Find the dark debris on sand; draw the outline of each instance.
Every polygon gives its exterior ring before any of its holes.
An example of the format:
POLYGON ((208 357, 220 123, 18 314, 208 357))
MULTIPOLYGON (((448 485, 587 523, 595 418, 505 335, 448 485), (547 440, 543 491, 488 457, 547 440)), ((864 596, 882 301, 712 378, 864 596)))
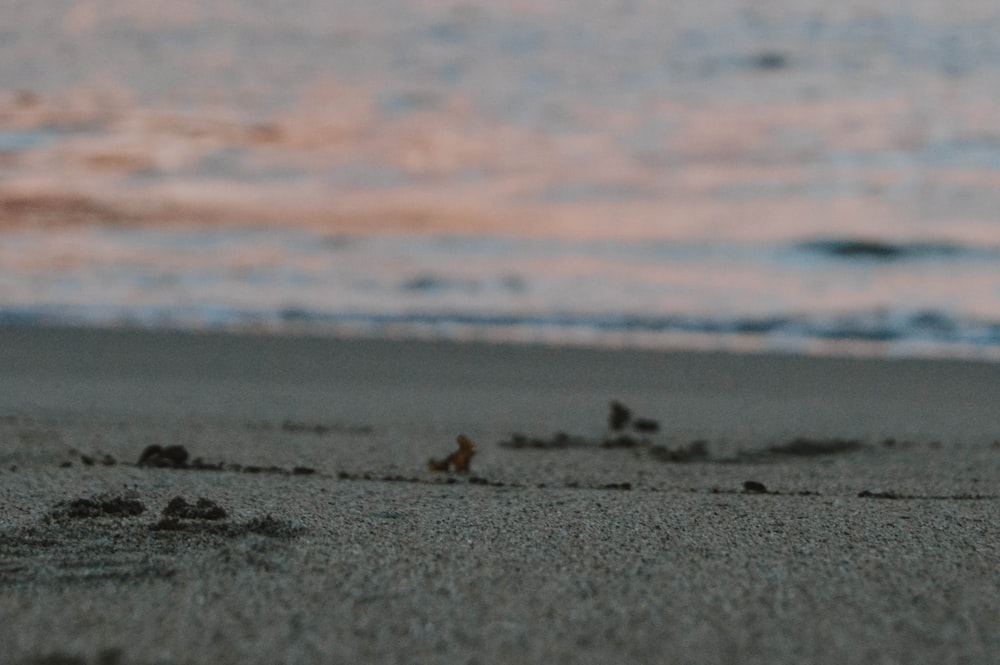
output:
POLYGON ((228 516, 227 511, 217 503, 205 498, 199 498, 194 504, 179 496, 172 499, 162 512, 162 519, 149 527, 151 531, 164 532, 185 532, 204 533, 230 537, 235 537, 250 534, 256 534, 274 538, 291 538, 299 535, 305 530, 268 515, 255 517, 244 523, 235 523, 224 521, 228 516))
POLYGON ((588 441, 581 437, 572 436, 564 432, 558 432, 549 437, 531 437, 518 433, 513 433, 509 439, 499 442, 499 446, 516 449, 557 449, 590 445, 588 441))
POLYGON ((803 456, 826 455, 859 451, 864 447, 860 440, 852 439, 841 439, 837 438, 827 439, 814 439, 803 437, 798 437, 786 443, 770 446, 766 451, 772 454, 796 456, 803 456))
POLYGON ((243 524, 236 527, 244 533, 251 533, 277 539, 289 539, 294 538, 302 534, 306 530, 302 527, 296 526, 284 521, 274 518, 270 514, 254 518, 243 524))
POLYGON ((189 454, 185 447, 181 445, 170 445, 165 447, 157 444, 153 444, 148 446, 144 449, 137 462, 138 466, 146 466, 162 468, 187 468, 187 462, 189 454))
POLYGON ((209 499, 200 498, 193 504, 179 496, 172 499, 162 513, 166 517, 185 519, 220 520, 227 516, 227 512, 220 506, 209 499))
POLYGON ((174 499, 163 509, 162 519, 153 523, 138 516, 146 511, 135 493, 101 495, 61 502, 36 522, 0 529, 0 594, 7 589, 29 587, 39 582, 66 588, 75 585, 133 584, 153 580, 168 581, 185 572, 192 575, 201 575, 203 563, 191 560, 187 555, 201 551, 225 551, 229 541, 260 537, 289 540, 307 532, 307 528, 266 514, 242 521, 223 519, 226 511, 212 501, 203 499, 194 502, 174 499))
POLYGON ((304 533, 305 529, 275 518, 269 515, 263 515, 242 523, 237 523, 221 521, 186 520, 170 517, 166 517, 148 527, 151 531, 160 533, 203 534, 232 538, 254 534, 277 539, 291 539, 304 533))
POLYGON ((107 517, 119 518, 140 515, 145 511, 145 507, 141 501, 129 492, 125 494, 107 494, 58 502, 49 513, 47 517, 53 520, 84 519, 107 517))
MULTIPOLYGON (((206 533, 230 537, 254 534, 275 538, 293 538, 305 530, 268 515, 256 517, 244 523, 233 523, 225 521, 229 514, 223 507, 210 499, 200 498, 193 503, 177 495, 163 508, 161 520, 149 525, 149 530, 156 532, 189 532, 206 533)), ((45 522, 64 522, 68 520, 88 519, 105 517, 120 518, 136 516, 145 512, 145 506, 133 493, 115 495, 111 494, 60 502, 46 515, 45 522)))
POLYGON ((610 404, 610 411, 608 417, 608 427, 611 431, 616 432, 621 431, 630 421, 632 417, 631 410, 620 402, 613 400, 610 404))
POLYGON ((632 410, 617 400, 611 400, 609 407, 609 412, 607 417, 608 429, 612 432, 620 432, 630 425, 637 432, 648 434, 658 432, 660 428, 660 424, 657 420, 646 417, 633 418, 632 410))
POLYGON ((184 446, 180 445, 161 446, 154 444, 145 448, 139 458, 137 465, 141 467, 146 467, 201 471, 225 471, 237 473, 291 475, 302 476, 316 474, 316 469, 305 466, 295 466, 292 470, 273 465, 264 466, 260 465, 245 465, 221 462, 210 463, 205 461, 200 457, 195 458, 189 462, 190 454, 184 446))
POLYGON ((634 437, 627 434, 620 434, 615 436, 605 438, 601 443, 601 447, 606 448, 636 448, 650 445, 652 443, 647 439, 634 437))
POLYGON ((149 527, 155 531, 177 531, 190 530, 192 525, 206 521, 213 522, 221 520, 227 517, 227 512, 216 503, 208 499, 200 498, 193 504, 182 497, 178 496, 171 499, 162 512, 162 519, 149 527))
MULTIPOLYGON (((600 443, 603 448, 634 448, 650 446, 652 442, 645 436, 657 433, 660 429, 659 421, 646 417, 634 417, 633 411, 619 400, 612 400, 609 404, 607 419, 608 433, 600 443), (629 429, 641 436, 635 436, 627 432, 629 429)), ((521 443, 527 442, 533 445, 509 445, 509 447, 526 447, 549 448, 588 445, 588 440, 559 433, 550 441, 521 437, 521 443)), ((510 442, 515 444, 520 442, 516 441, 510 442)))
POLYGON ((660 427, 659 422, 653 419, 647 418, 636 418, 633 423, 633 427, 637 432, 646 433, 655 433, 659 431, 660 427))
POLYGON ((707 460, 710 456, 707 441, 701 440, 695 440, 687 444, 679 446, 675 448, 659 445, 650 448, 650 455, 661 461, 679 463, 707 460))
POLYGON ((882 491, 862 490, 857 496, 860 498, 892 499, 904 498, 902 496, 894 492, 888 491, 882 491))
POLYGON ((33 657, 21 662, 24 665, 120 665, 123 661, 123 652, 121 648, 114 647, 100 650, 92 661, 82 656, 57 651, 33 657))
POLYGON ((81 463, 85 466, 93 466, 98 464, 104 466, 113 466, 117 464, 117 460, 111 455, 105 454, 98 456, 79 453, 81 463))
POLYGON ((257 431, 272 431, 276 429, 288 434, 306 434, 325 435, 331 433, 358 435, 367 435, 374 432, 374 426, 367 424, 334 423, 305 422, 287 419, 278 424, 267 421, 258 421, 246 423, 246 428, 257 431))

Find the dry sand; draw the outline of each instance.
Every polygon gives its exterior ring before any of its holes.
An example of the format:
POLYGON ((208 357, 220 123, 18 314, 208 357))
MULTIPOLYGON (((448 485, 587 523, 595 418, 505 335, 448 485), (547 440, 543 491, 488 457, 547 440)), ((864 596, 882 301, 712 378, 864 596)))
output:
POLYGON ((1000 412, 1000 364, 611 351, 490 345, 10 328, 0 330, 0 661, 15 663, 305 663, 402 662, 1000 663, 1000 412), (608 434, 608 403, 614 398, 661 424, 660 432, 608 434), (469 474, 430 472, 427 459, 449 455, 460 432, 479 443, 469 474), (191 456, 177 469, 136 465, 149 445, 184 446, 191 456), (746 491, 747 480, 767 491, 746 491))

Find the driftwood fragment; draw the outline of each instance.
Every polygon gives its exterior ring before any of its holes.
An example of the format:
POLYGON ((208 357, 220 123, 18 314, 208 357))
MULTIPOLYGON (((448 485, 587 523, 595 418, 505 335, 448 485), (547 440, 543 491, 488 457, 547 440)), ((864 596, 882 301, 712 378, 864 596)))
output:
POLYGON ((475 453, 475 445, 473 441, 464 435, 459 435, 456 440, 459 449, 455 451, 442 460, 429 459, 428 468, 432 471, 438 471, 445 472, 452 470, 459 472, 469 472, 471 459, 475 453))

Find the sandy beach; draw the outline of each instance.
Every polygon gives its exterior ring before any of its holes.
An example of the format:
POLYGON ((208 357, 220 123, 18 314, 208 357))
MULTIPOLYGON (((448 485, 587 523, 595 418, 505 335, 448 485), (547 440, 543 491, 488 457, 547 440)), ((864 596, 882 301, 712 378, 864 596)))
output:
POLYGON ((1000 652, 1000 448, 1000 365, 968 362, 598 350, 526 346, 15 327, 0 329, 0 659, 12 663, 663 663, 997 663, 1000 652), (468 472, 430 470, 453 452, 460 433, 477 443, 468 472), (608 420, 612 400, 632 411, 615 431, 608 420))

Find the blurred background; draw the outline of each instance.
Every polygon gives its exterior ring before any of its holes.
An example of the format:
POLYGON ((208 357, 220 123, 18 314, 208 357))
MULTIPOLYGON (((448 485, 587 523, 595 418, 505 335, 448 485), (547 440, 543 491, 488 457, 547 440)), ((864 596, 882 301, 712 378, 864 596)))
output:
POLYGON ((481 339, 561 344, 999 358, 1000 344, 1000 14, 986 2, 817 2, 490 0, 388 0, 374 4, 342 0, 78 0, 0 0, 0 323, 11 325, 92 325, 264 331, 271 333, 481 339))

